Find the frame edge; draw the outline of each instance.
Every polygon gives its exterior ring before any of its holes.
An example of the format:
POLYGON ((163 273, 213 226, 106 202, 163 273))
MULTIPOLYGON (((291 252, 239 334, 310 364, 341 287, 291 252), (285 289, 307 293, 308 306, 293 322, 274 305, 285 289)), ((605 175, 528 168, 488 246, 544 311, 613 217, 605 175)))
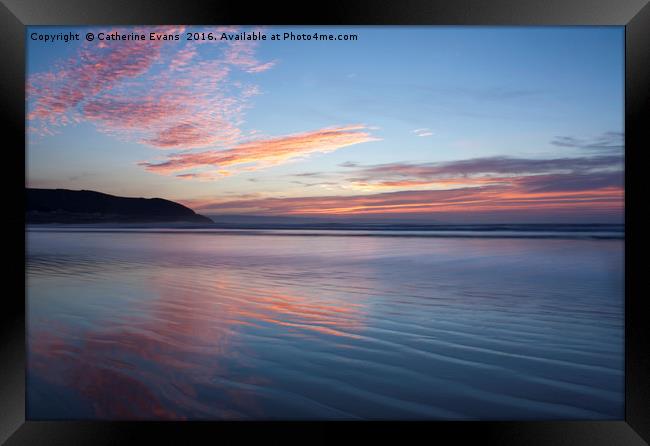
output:
MULTIPOLYGON (((3 99, 3 106, 0 111, 5 128, 3 147, 7 149, 6 155, 9 159, 9 175, 3 175, 4 197, 8 205, 5 222, 11 231, 24 234, 24 211, 15 212, 24 208, 24 151, 17 150, 24 146, 25 137, 24 128, 24 87, 21 92, 15 85, 25 85, 25 59, 24 24, 2 3, 0 9, 0 28, 4 31, 0 39, 0 58, 3 62, 3 67, 0 71, 0 95, 3 99), (22 176, 22 183, 16 180, 22 176)), ((5 272, 8 279, 0 313, 0 396, 0 445, 25 422, 25 348, 24 239, 10 235, 10 249, 5 251, 5 272), (24 288, 22 294, 16 295, 20 287, 24 288)))
MULTIPOLYGON (((641 239, 645 237, 643 223, 645 219, 638 210, 632 209, 632 200, 636 198, 637 206, 642 198, 639 183, 642 174, 641 163, 628 162, 629 156, 628 148, 639 151, 647 146, 650 139, 650 129, 648 123, 650 88, 650 3, 646 5, 627 25, 626 30, 625 141, 626 151, 625 176, 626 241, 632 235, 635 243, 626 243, 625 261, 626 265, 625 341, 625 388, 626 397, 625 420, 646 442, 650 437, 650 418, 649 414, 650 390, 650 357, 648 350, 650 339, 647 323, 647 305, 644 301, 646 294, 640 284, 646 273, 639 259, 643 258, 641 239)), ((634 156, 639 159, 640 153, 634 156)))

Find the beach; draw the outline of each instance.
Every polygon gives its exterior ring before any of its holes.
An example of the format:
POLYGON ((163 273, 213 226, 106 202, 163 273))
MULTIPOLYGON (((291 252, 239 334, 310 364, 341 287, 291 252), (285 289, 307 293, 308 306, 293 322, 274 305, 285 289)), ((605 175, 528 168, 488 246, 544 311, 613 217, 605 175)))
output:
POLYGON ((415 234, 382 234, 327 231, 246 231, 65 229, 28 228, 26 278, 28 339, 27 408, 29 419, 425 419, 430 420, 583 419, 596 420, 621 419, 624 414, 624 238, 565 234, 555 237, 463 236, 453 232, 442 238, 415 234))

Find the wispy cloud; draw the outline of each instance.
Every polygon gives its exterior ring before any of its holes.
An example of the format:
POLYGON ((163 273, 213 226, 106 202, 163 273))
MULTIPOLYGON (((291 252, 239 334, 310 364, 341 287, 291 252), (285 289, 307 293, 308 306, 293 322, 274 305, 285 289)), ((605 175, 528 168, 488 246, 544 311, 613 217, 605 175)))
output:
MULTIPOLYGON (((366 129, 364 125, 350 125, 346 126, 326 128, 308 132, 292 134, 274 138, 254 140, 236 145, 228 150, 213 150, 198 152, 173 154, 165 161, 157 163, 153 162, 145 162, 139 163, 150 171, 163 174, 175 174, 194 169, 201 169, 201 174, 206 178, 213 174, 216 178, 220 173, 243 170, 256 170, 280 164, 294 159, 311 155, 315 153, 328 153, 352 145, 377 140, 366 129)), ((193 172, 176 176, 183 178, 197 178, 193 172)))
POLYGON ((421 128, 413 130, 413 133, 420 137, 432 136, 434 134, 433 133, 430 129, 426 128, 421 128))
MULTIPOLYGON (((272 68, 276 61, 261 61, 256 58, 256 42, 218 43, 214 42, 210 45, 199 45, 183 41, 177 42, 146 40, 123 43, 99 41, 83 43, 75 56, 61 61, 52 70, 31 75, 27 81, 29 129, 39 134, 51 134, 61 126, 86 121, 96 124, 100 130, 124 139, 163 149, 190 149, 211 146, 230 147, 244 138, 240 128, 250 98, 259 93, 259 88, 245 79, 233 79, 233 73, 258 73, 272 68)), ((165 26, 133 29, 120 29, 108 30, 123 33, 181 33, 183 28, 165 26)))
POLYGON ((219 200, 192 203, 194 208, 204 213, 244 213, 266 215, 348 215, 371 214, 415 214, 492 213, 504 211, 517 211, 521 213, 543 211, 548 213, 567 211, 578 213, 582 211, 621 212, 623 205, 623 191, 621 187, 608 186, 597 189, 551 191, 545 192, 528 190, 523 183, 523 187, 501 186, 489 186, 444 190, 406 191, 347 196, 343 199, 339 196, 300 197, 294 198, 262 198, 246 200, 219 200))
POLYGON ((596 137, 588 138, 578 138, 571 136, 558 136, 550 143, 556 146, 563 147, 568 147, 586 149, 596 151, 608 151, 621 152, 624 146, 624 134, 621 132, 611 132, 606 132, 596 137))
MULTIPOLYGON (((160 58, 162 42, 146 40, 130 45, 107 45, 104 41, 85 42, 75 56, 61 62, 50 71, 31 75, 27 82, 28 98, 31 104, 31 109, 28 114, 28 120, 41 119, 51 123, 65 123, 64 114, 87 99, 109 89, 124 79, 136 77, 145 73, 160 58)), ((169 27, 151 29, 155 31, 182 32, 182 28, 169 27)))
POLYGON ((341 164, 347 169, 338 173, 340 181, 322 180, 324 172, 309 172, 301 177, 317 180, 309 183, 298 181, 303 186, 329 185, 351 185, 370 193, 344 196, 310 196, 287 198, 259 197, 243 200, 210 200, 193 204, 194 208, 213 213, 246 213, 276 215, 346 215, 369 214, 465 214, 510 212, 521 213, 572 213, 589 212, 619 214, 623 208, 623 168, 621 156, 594 156, 588 157, 537 159, 506 157, 477 158, 443 163, 394 163, 365 166, 350 162, 341 164))
POLYGON ((364 190, 390 189, 421 187, 450 188, 475 185, 506 184, 517 182, 523 178, 538 175, 566 175, 570 176, 587 175, 602 172, 621 172, 623 160, 620 156, 605 156, 543 159, 534 159, 510 157, 488 157, 439 163, 391 163, 368 166, 362 166, 352 163, 344 164, 349 170, 345 181, 364 190))
POLYGON ((276 63, 276 61, 271 61, 263 63, 258 60, 255 55, 255 50, 258 44, 258 41, 252 41, 238 40, 230 43, 225 55, 225 62, 235 66, 238 66, 250 73, 257 73, 265 71, 273 67, 276 63))

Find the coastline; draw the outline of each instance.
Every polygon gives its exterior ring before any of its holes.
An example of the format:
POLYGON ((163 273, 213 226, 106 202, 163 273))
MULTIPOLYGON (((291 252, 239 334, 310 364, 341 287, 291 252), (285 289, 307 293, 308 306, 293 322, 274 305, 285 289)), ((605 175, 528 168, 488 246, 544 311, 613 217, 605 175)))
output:
POLYGON ((432 225, 425 226, 395 225, 374 226, 360 225, 343 225, 334 227, 290 226, 278 227, 274 225, 240 226, 231 225, 177 224, 107 224, 28 224, 25 229, 29 232, 77 232, 100 233, 140 232, 164 234, 187 233, 220 235, 299 236, 321 237, 325 236, 366 237, 414 237, 437 238, 512 238, 557 239, 620 240, 624 240, 625 236, 624 225, 609 224, 559 225, 432 225))

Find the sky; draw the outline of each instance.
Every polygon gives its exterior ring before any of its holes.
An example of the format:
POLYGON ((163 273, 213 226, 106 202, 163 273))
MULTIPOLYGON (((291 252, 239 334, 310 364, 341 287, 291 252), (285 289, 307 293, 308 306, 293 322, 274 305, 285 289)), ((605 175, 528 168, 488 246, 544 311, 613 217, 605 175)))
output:
POLYGON ((231 214, 411 220, 459 223, 622 223, 624 202, 624 27, 264 27, 31 27, 27 28, 27 187, 85 189, 123 196, 164 198, 185 204, 203 215, 231 214), (270 39, 277 34, 333 34, 334 40, 270 39), (145 34, 147 40, 100 40, 99 34, 145 34), (79 41, 44 41, 45 36, 79 33, 79 41), (227 40, 243 32, 264 34, 268 40, 227 40), (210 33, 215 40, 188 40, 188 33, 210 33), (356 40, 337 40, 339 35, 356 35, 356 40), (161 40, 177 34, 179 40, 161 40))

